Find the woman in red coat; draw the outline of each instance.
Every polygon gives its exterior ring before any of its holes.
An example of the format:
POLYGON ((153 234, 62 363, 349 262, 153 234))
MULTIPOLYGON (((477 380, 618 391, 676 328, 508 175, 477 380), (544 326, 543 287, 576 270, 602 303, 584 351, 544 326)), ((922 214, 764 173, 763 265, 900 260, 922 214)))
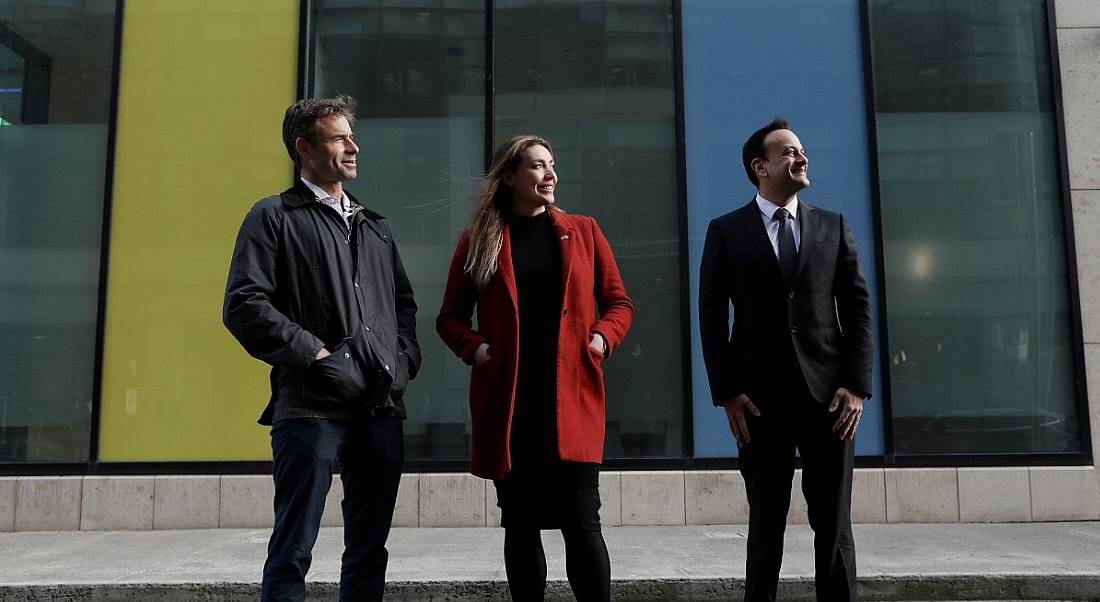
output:
POLYGON ((551 144, 536 136, 517 136, 505 142, 497 151, 480 191, 469 229, 462 233, 452 260, 436 328, 443 341, 472 368, 470 394, 472 425, 472 473, 495 482, 505 535, 505 563, 511 595, 516 600, 543 600, 546 572, 540 529, 561 529, 566 545, 566 570, 577 600, 609 600, 610 566, 599 522, 598 470, 604 446, 605 402, 601 363, 623 339, 632 320, 633 306, 625 290, 609 245, 593 218, 568 214, 554 206, 557 180, 551 144), (471 322, 476 306, 477 328, 471 322))

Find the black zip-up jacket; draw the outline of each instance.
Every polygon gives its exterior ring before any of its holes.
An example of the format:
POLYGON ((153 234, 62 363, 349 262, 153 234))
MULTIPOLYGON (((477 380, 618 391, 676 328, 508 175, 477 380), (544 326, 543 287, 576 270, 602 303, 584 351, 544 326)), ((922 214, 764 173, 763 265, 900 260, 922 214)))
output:
POLYGON ((294 417, 349 418, 362 415, 406 417, 403 398, 408 381, 415 377, 422 360, 415 329, 416 302, 387 222, 380 215, 358 205, 349 227, 336 210, 319 202, 313 192, 299 180, 293 188, 258 201, 243 220, 232 257, 223 307, 223 323, 250 355, 271 364, 271 400, 258 421, 263 424, 294 417), (323 346, 333 355, 314 361, 315 356, 323 346))

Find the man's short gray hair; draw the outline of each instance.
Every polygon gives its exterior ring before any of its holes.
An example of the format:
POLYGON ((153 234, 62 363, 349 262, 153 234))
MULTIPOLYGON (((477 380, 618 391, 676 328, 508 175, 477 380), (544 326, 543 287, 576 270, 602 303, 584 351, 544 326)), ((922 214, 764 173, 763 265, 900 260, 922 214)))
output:
POLYGON ((329 98, 310 98, 301 100, 290 106, 286 111, 282 128, 283 141, 289 155, 296 165, 300 167, 300 160, 295 146, 297 138, 301 137, 312 144, 317 144, 318 119, 334 115, 346 117, 349 126, 354 126, 356 102, 354 98, 339 92, 336 96, 329 98))

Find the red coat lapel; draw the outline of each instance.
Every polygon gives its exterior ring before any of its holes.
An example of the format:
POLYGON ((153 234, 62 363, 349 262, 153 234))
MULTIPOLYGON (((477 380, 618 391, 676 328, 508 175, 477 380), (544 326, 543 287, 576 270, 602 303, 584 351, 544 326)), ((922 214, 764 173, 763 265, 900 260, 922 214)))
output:
POLYGON ((563 304, 567 295, 568 285, 570 280, 573 263, 574 234, 570 221, 560 212, 549 209, 558 236, 562 262, 562 266, 563 304))
POLYGON ((514 310, 518 316, 518 297, 513 264, 511 259, 510 238, 510 231, 506 222, 503 227, 502 245, 498 258, 498 270, 503 280, 514 310))

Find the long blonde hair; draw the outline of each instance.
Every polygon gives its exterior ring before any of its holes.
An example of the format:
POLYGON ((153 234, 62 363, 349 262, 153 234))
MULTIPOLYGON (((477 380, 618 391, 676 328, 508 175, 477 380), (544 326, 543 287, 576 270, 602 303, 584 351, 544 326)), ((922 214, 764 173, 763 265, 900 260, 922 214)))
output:
MULTIPOLYGON (((470 222, 468 249, 463 271, 470 276, 479 291, 484 290, 499 267, 498 258, 502 246, 505 217, 511 209, 512 194, 509 187, 501 184, 505 176, 515 172, 528 148, 538 145, 547 149, 553 158, 553 150, 548 140, 532 135, 518 135, 510 138, 497 148, 489 171, 483 179, 470 222)), ((559 210, 555 206, 550 209, 559 210)))

